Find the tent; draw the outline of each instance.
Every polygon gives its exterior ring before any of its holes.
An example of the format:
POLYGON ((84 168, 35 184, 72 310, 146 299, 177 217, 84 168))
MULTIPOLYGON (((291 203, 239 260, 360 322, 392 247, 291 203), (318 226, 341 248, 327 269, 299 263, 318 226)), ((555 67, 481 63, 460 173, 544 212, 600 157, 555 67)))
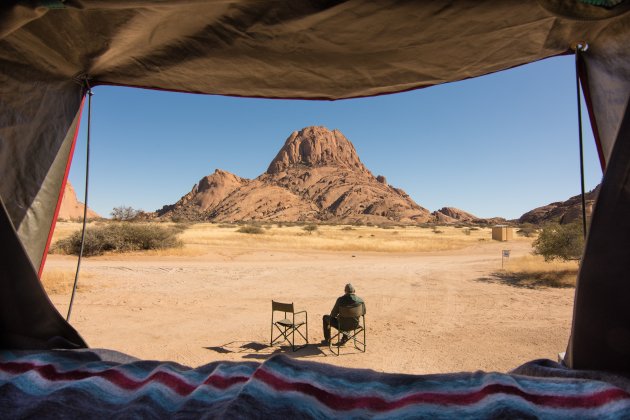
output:
POLYGON ((630 217, 630 20, 628 0, 435 0, 431 1, 297 0, 289 2, 242 0, 182 0, 173 2, 154 0, 8 0, 0 6, 0 234, 0 348, 34 349, 86 347, 84 340, 53 308, 38 279, 43 267, 74 148, 84 98, 89 86, 114 85, 197 93, 254 97, 332 100, 400 92, 484 75, 554 56, 572 54, 577 44, 588 44, 588 50, 579 55, 578 68, 601 161, 605 173, 578 278, 572 331, 565 362, 575 369, 630 371, 630 217))

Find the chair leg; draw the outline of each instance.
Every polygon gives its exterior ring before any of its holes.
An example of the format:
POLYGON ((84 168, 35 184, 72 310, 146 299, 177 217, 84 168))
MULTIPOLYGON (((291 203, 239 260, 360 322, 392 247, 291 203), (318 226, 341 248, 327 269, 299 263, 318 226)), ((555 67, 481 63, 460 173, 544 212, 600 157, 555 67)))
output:
POLYGON ((339 356, 340 352, 340 347, 342 332, 338 331, 334 334, 336 335, 331 336, 329 343, 329 348, 333 354, 339 356), (336 338, 336 343, 334 343, 334 342, 336 338))
POLYGON ((364 326, 363 331, 363 351, 365 354, 366 350, 366 331, 364 326))

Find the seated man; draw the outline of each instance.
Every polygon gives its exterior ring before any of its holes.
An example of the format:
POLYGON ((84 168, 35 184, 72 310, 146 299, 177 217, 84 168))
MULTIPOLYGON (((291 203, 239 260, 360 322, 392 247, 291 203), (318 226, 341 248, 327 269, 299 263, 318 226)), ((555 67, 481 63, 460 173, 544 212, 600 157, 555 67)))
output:
MULTIPOLYGON (((337 317, 339 313, 339 306, 352 306, 358 304, 364 304, 364 301, 360 297, 356 296, 354 287, 349 283, 345 285, 345 294, 337 299, 335 304, 330 314, 331 315, 323 315, 323 326, 324 342, 328 342, 330 339, 330 331, 331 327, 339 328, 337 317)), ((343 336, 342 343, 347 342, 347 337, 343 336)), ((356 318, 356 324, 358 325, 360 319, 356 318)))

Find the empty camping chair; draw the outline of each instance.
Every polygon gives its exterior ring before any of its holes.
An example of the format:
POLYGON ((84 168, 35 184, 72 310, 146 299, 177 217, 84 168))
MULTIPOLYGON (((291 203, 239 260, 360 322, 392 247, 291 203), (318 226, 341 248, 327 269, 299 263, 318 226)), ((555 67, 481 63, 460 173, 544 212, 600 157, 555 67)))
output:
POLYGON ((330 326, 336 329, 336 333, 332 335, 329 341, 329 347, 331 352, 335 353, 334 347, 336 349, 336 354, 340 355, 340 347, 347 342, 352 340, 355 348, 363 352, 366 351, 365 303, 359 303, 351 306, 340 306, 338 315, 336 318, 338 322, 338 327, 330 326))
POLYGON ((290 344, 294 352, 298 349, 305 347, 308 342, 308 317, 306 311, 295 312, 293 303, 281 303, 272 300, 271 340, 270 345, 271 347, 282 338, 290 344), (295 343, 295 335, 296 331, 305 340, 305 344, 296 348, 295 343), (274 316, 276 311, 280 312, 284 312, 284 319, 275 320, 274 316), (299 315, 303 313, 303 321, 296 321, 296 315, 299 315), (274 327, 279 331, 279 335, 274 338, 274 327), (303 326, 305 330, 305 336, 300 330, 303 326), (289 313, 291 317, 289 320, 289 313))

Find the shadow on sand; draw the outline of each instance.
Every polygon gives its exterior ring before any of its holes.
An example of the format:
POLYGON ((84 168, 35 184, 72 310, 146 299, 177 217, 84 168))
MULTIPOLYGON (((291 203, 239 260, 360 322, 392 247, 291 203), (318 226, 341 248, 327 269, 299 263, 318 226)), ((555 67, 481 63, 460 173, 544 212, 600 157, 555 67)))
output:
POLYGON ((290 357, 297 358, 310 358, 331 356, 327 344, 319 343, 310 343, 303 347, 293 352, 290 345, 284 345, 280 346, 276 345, 270 347, 268 343, 264 343, 253 341, 233 341, 220 346, 204 347, 205 349, 222 354, 242 354, 243 359, 260 359, 265 360, 277 354, 283 354, 290 357))
POLYGON ((501 284, 519 288, 533 289, 554 288, 568 288, 575 287, 575 273, 571 270, 563 270, 554 272, 545 272, 543 271, 537 272, 517 273, 501 271, 493 273, 489 276, 476 279, 479 282, 501 284))

